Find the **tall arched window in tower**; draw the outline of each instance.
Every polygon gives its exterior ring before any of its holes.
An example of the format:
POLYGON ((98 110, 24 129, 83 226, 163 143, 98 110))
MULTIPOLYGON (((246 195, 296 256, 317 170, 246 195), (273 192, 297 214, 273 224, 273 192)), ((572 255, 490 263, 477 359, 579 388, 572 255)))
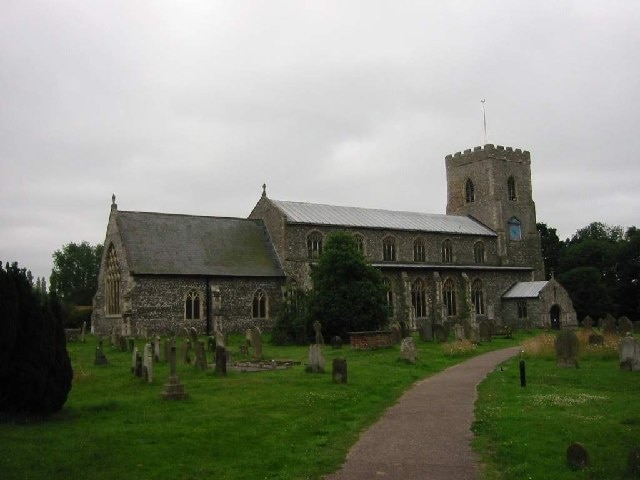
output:
POLYGON ((413 305, 414 313, 416 318, 425 317, 427 313, 426 304, 426 291, 424 282, 420 279, 418 279, 413 282, 411 289, 412 307, 413 305))
POLYGON ((192 290, 187 293, 185 300, 185 319, 190 320, 197 320, 201 318, 201 308, 200 295, 198 291, 192 290))
POLYGON ((480 264, 485 263, 485 250, 483 241, 479 241, 474 244, 474 260, 476 264, 480 264))
POLYGON ((522 239, 521 230, 521 223, 516 217, 512 217, 508 222, 508 228, 509 236, 510 240, 516 241, 520 241, 522 239))
POLYGON ((482 282, 478 279, 473 282, 472 287, 472 302, 474 306, 475 313, 479 315, 484 315, 485 311, 484 302, 483 289, 482 282))
POLYGON ((466 203, 471 203, 475 201, 475 194, 474 185, 471 179, 467 179, 466 183, 465 184, 465 199, 466 203))
POLYGON ((513 176, 509 176, 507 183, 508 199, 514 202, 517 198, 516 186, 515 181, 513 176))
POLYGON ((452 244, 451 240, 447 239, 442 242, 442 262, 445 263, 452 263, 453 259, 452 248, 452 244))
POLYGON ((108 249, 106 261, 105 290, 105 310, 107 315, 118 315, 121 313, 120 306, 120 269, 115 249, 112 243, 108 249))
POLYGON ((391 281, 387 278, 383 276, 383 283, 385 290, 386 299, 387 317, 393 317, 394 311, 393 293, 391 281))
POLYGON ((414 262, 425 262, 426 258, 426 254, 425 243, 423 239, 419 238, 414 241, 413 249, 414 253, 414 262))
POLYGON ((307 237, 307 251, 309 259, 317 259, 322 253, 322 233, 315 231, 310 233, 307 237))
POLYGON ((383 261, 396 261, 396 247, 395 238, 390 236, 383 239, 383 261))
POLYGON ((443 287, 443 297, 444 305, 446 310, 447 316, 455 316, 457 311, 456 308, 456 304, 455 285, 452 279, 449 278, 444 282, 443 287))
POLYGON ((266 293, 262 290, 258 290, 255 294, 253 300, 253 305, 252 310, 253 314, 253 318, 258 319, 263 319, 268 318, 268 299, 266 293))

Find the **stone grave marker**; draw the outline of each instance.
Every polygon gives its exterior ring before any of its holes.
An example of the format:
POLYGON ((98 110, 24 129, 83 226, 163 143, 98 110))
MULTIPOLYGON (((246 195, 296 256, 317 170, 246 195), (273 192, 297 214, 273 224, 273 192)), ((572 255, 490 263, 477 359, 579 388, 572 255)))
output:
POLYGON ((195 367, 203 371, 207 369, 207 363, 206 356, 205 345, 204 341, 195 341, 195 352, 196 358, 195 367))
POLYGON ((582 324, 581 325, 583 329, 588 331, 593 329, 593 319, 588 315, 582 320, 582 324))
POLYGON ((441 343, 446 342, 447 336, 445 330, 443 326, 439 324, 436 324, 432 326, 432 328, 434 341, 441 343))
POLYGON ((196 329, 194 328, 196 327, 191 327, 189 330, 189 337, 191 341, 192 345, 195 345, 198 340, 198 334, 196 329))
POLYGON ((83 322, 80 335, 80 341, 83 343, 85 343, 85 336, 87 323, 84 320, 83 322))
POLYGON ((433 327, 432 320, 428 318, 419 318, 417 321, 417 326, 419 337, 422 341, 426 342, 430 342, 434 340, 433 335, 433 327))
POLYGON ((160 363, 162 358, 161 355, 161 338, 160 336, 156 336, 154 340, 153 347, 153 353, 154 361, 160 363))
POLYGON ((331 340, 331 344, 332 348, 337 349, 341 349, 343 344, 343 341, 341 337, 339 336, 333 336, 331 340))
POLYGON ((250 339, 250 343, 253 350, 253 359, 256 360, 262 358, 263 352, 262 338, 260 330, 256 327, 255 327, 248 330, 248 335, 250 339))
POLYGON ((130 337, 129 336, 126 340, 127 344, 127 351, 133 351, 133 350, 135 347, 135 339, 130 337))
POLYGON ((613 334, 617 333, 617 328, 615 319, 611 314, 607 313, 601 324, 602 328, 602 332, 606 334, 613 334))
POLYGON ((217 346, 215 352, 215 373, 226 376, 227 374, 227 352, 225 347, 217 346))
POLYGON ((577 368, 578 366, 579 341, 574 331, 568 330, 561 330, 555 341, 555 347, 557 362, 557 366, 562 367, 572 367, 577 368))
POLYGON ((116 329, 114 325, 111 330, 110 338, 110 342, 111 346, 116 348, 119 347, 119 343, 118 336, 116 333, 116 329))
POLYGON ((589 465, 589 456, 587 451, 584 446, 579 443, 575 442, 567 447, 566 456, 567 462, 569 466, 572 470, 581 470, 585 468, 589 465))
POLYGON ((141 378, 143 377, 143 358, 142 353, 136 350, 135 365, 135 376, 141 378))
POLYGON ((99 340, 98 346, 96 347, 96 351, 95 356, 94 365, 105 365, 109 364, 103 350, 103 341, 99 340))
POLYGON ((618 319, 618 332, 622 335, 626 335, 629 333, 633 333, 634 331, 633 324, 629 318, 625 316, 623 316, 618 319))
POLYGON ((132 374, 135 374, 136 362, 137 351, 137 347, 134 346, 132 353, 131 362, 131 370, 132 374))
POLYGON ((191 356, 190 354, 192 346, 191 347, 191 342, 188 338, 183 342, 182 353, 182 359, 184 364, 191 364, 191 356))
POLYGON ((417 357, 417 351, 415 343, 412 337, 407 337, 402 340, 400 348, 400 353, 401 359, 408 363, 415 364, 417 357))
POLYGON ((604 338, 601 334, 591 333, 588 338, 588 344, 591 345, 600 345, 600 346, 604 345, 604 338))
POLYGON ((308 363, 306 370, 312 373, 324 373, 325 369, 325 360, 323 355, 321 346, 317 344, 313 344, 309 346, 308 363))
POLYGON ((347 363, 346 359, 340 358, 335 358, 332 363, 332 376, 335 383, 343 384, 347 384, 347 363))
POLYGON ((391 326, 390 331, 391 329, 391 341, 393 345, 400 343, 402 335, 401 334, 401 328, 399 323, 398 322, 394 322, 391 326))
POLYGON ((151 343, 146 343, 144 349, 142 370, 145 381, 152 384, 153 378, 153 347, 151 343))
POLYGON ((640 345, 636 339, 630 334, 621 339, 618 348, 620 364, 620 368, 623 370, 632 371, 640 371, 640 345))
POLYGON ((166 400, 182 400, 187 398, 188 396, 184 389, 184 387, 180 382, 176 372, 176 347, 172 343, 169 356, 170 370, 170 374, 161 397, 166 400))
POLYGON ((490 342, 491 340, 491 335, 490 328, 489 324, 485 321, 480 321, 478 324, 478 332, 479 340, 482 342, 490 342))
POLYGON ((465 334, 463 325, 456 323, 453 328, 455 337, 455 339, 459 341, 465 339, 465 334))
POLYGON ((222 347, 226 348, 227 345, 225 336, 221 329, 219 325, 216 326, 215 335, 215 341, 216 347, 222 347))
POLYGON ((631 478, 640 478, 640 447, 635 447, 630 449, 628 456, 627 466, 628 472, 631 478))
POLYGON ((324 339, 321 331, 322 327, 321 323, 317 320, 313 322, 313 327, 315 334, 315 343, 319 345, 324 345, 324 339))

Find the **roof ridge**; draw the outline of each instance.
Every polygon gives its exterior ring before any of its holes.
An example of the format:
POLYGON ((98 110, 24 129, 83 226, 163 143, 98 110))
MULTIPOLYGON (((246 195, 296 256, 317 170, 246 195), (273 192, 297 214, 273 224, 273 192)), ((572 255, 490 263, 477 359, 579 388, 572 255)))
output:
MULTIPOLYGON (((396 213, 412 214, 445 217, 457 217, 470 218, 466 215, 455 215, 436 213, 421 212, 406 210, 393 210, 381 208, 363 207, 356 206, 336 205, 321 203, 294 201, 271 199, 273 202, 280 203, 284 203, 300 205, 317 206, 321 206, 333 208, 355 209, 362 210, 396 213)), ((478 220, 474 219, 472 220, 476 221, 478 220)))
POLYGON ((163 216, 186 217, 192 218, 215 219, 240 220, 247 221, 256 222, 256 219, 252 219, 240 217, 205 215, 186 214, 180 213, 157 212, 141 211, 119 210, 118 211, 119 214, 135 214, 152 215, 163 216))

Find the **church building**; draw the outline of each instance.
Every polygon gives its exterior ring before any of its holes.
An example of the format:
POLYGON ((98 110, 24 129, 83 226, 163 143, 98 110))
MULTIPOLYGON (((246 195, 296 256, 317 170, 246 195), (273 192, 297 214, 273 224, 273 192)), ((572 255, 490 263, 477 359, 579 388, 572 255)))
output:
POLYGON ((254 324, 268 330, 274 320, 274 313, 289 289, 311 289, 310 268, 322 253, 323 242, 332 231, 351 232, 367 260, 382 272, 387 291, 389 320, 415 328, 417 319, 428 318, 437 325, 492 320, 498 324, 564 327, 578 325, 568 293, 553 279, 546 282, 531 183, 530 154, 526 151, 488 144, 445 157, 448 197, 446 214, 407 212, 275 200, 268 197, 265 190, 247 219, 120 211, 113 199, 94 304, 93 322, 96 332, 105 333, 125 319, 154 333, 171 333, 192 326, 202 332, 211 332, 217 325, 225 331, 241 331, 254 324))

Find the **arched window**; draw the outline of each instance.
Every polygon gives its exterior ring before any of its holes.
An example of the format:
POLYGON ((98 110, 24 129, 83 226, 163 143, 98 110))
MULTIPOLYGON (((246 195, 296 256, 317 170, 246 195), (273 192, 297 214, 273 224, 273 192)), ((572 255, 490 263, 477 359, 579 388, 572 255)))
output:
POLYGON ((120 306, 120 269, 119 264, 114 246, 111 244, 108 249, 106 261, 105 290, 105 310, 107 315, 117 315, 121 313, 120 306))
POLYGON ((311 232, 307 237, 307 251, 309 259, 317 259, 322 253, 322 234, 319 232, 311 232))
POLYGON ((426 291, 424 283, 421 279, 417 279, 417 280, 413 282, 411 289, 412 306, 414 310, 415 317, 418 318, 427 316, 426 301, 426 291))
POLYGON ((452 249, 452 245, 451 240, 447 239, 443 241, 442 246, 442 262, 445 263, 452 263, 453 259, 452 249))
POLYGON ((396 249, 395 238, 391 237, 387 237, 383 239, 383 261, 396 261, 396 249))
POLYGON ((465 184, 465 199, 466 203, 471 203, 475 201, 475 194, 474 185, 471 179, 467 179, 466 183, 465 184))
POLYGON ((423 239, 416 239, 413 244, 414 262, 425 262, 426 256, 425 243, 423 239))
POLYGON ((522 239, 521 230, 521 223, 516 217, 512 217, 508 223, 508 228, 509 236, 510 240, 516 241, 520 241, 522 239))
POLYGON ((384 277, 383 280, 383 284, 385 289, 387 313, 387 317, 392 317, 394 313, 393 291, 391 282, 388 278, 384 277))
POLYGON ((447 279, 443 285, 443 299, 446 311, 448 316, 456 316, 456 304, 455 287, 454 283, 452 279, 447 279))
POLYGON ((508 197, 509 200, 514 201, 517 199, 516 184, 513 176, 509 176, 507 183, 508 197))
POLYGON ((365 255, 364 241, 364 237, 360 234, 354 234, 354 238, 358 249, 361 254, 365 255))
POLYGON ((190 320, 197 320, 201 318, 201 307, 200 296, 199 292, 193 290, 187 293, 185 300, 185 319, 190 320))
POLYGON ((479 241, 474 244, 474 260, 476 264, 480 264, 485 263, 485 250, 484 245, 482 241, 479 241))
POLYGON ((483 292, 482 283, 480 280, 475 280, 472 285, 472 302, 474 306, 476 314, 481 315, 485 313, 483 292))
POLYGON ((253 318, 258 319, 263 319, 268 318, 268 301, 266 293, 262 290, 258 290, 255 294, 253 299, 253 303, 252 310, 253 318))

